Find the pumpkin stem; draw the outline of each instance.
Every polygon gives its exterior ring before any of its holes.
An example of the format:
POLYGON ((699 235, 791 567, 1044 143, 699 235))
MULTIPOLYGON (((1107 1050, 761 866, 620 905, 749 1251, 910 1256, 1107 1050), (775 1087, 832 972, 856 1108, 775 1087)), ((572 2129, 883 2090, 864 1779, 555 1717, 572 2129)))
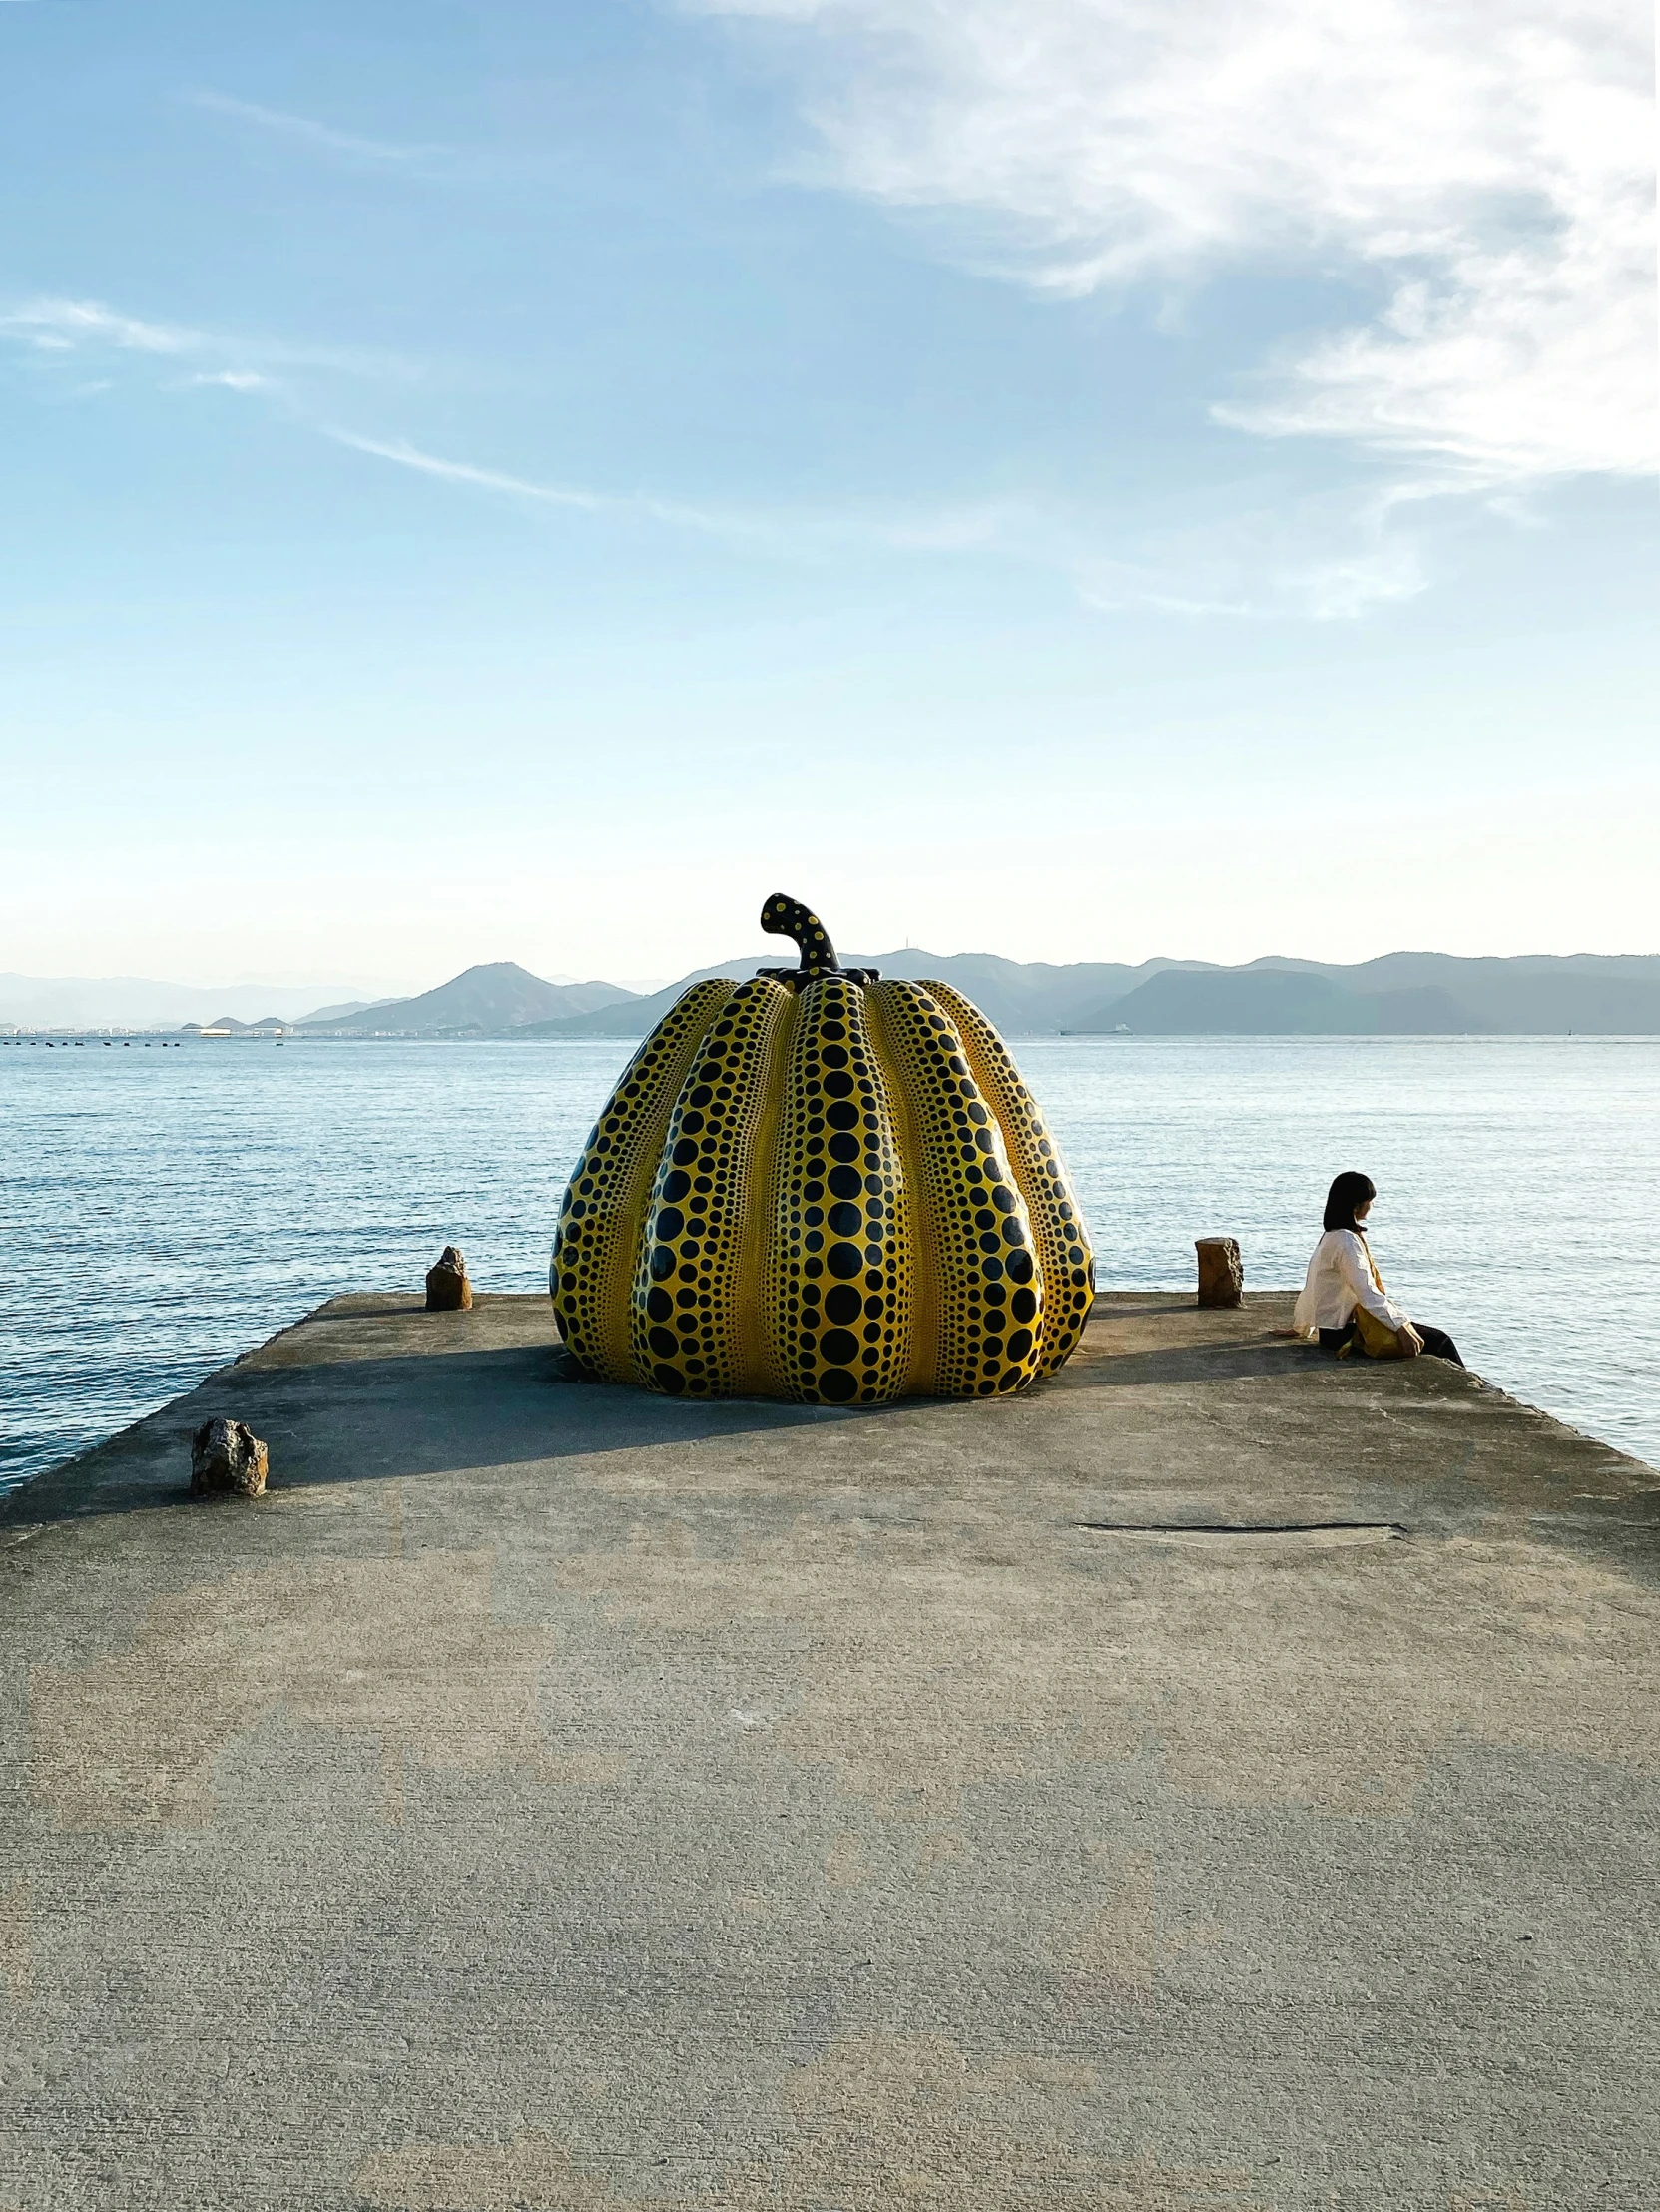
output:
POLYGON ((799 988, 818 977, 829 974, 845 974, 852 982, 876 981, 877 970, 841 970, 833 945, 818 916, 802 903, 780 892, 768 897, 761 911, 760 924, 764 932, 793 939, 802 954, 798 970, 764 970, 760 973, 788 981, 799 988))
POLYGON ((801 902, 781 893, 774 893, 764 904, 759 921, 764 932, 792 938, 799 948, 803 973, 821 973, 836 970, 838 963, 834 948, 818 917, 801 902))

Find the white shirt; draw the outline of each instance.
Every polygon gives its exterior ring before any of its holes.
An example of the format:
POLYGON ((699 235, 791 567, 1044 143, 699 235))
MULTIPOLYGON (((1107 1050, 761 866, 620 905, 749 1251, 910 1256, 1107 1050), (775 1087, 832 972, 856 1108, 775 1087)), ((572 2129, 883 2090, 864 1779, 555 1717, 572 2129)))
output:
POLYGON ((1323 1234, 1310 1260, 1305 1286, 1297 1301, 1292 1322, 1295 1334, 1312 1340, 1321 1329, 1344 1329, 1359 1304, 1396 1332, 1407 1325, 1407 1317, 1374 1279, 1369 1252, 1362 1236, 1349 1229, 1334 1229, 1323 1234))

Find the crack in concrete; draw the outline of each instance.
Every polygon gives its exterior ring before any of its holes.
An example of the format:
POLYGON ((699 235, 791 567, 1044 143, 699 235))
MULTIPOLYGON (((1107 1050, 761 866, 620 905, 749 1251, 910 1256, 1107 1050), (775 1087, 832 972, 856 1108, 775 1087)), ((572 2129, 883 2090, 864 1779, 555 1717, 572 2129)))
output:
POLYGON ((1079 1530, 1092 1533, 1245 1536, 1272 1534, 1377 1533, 1404 1540, 1410 1533, 1404 1524, 1390 1521, 1327 1520, 1245 1523, 1187 1522, 1131 1523, 1084 1521, 1075 1524, 1079 1530))

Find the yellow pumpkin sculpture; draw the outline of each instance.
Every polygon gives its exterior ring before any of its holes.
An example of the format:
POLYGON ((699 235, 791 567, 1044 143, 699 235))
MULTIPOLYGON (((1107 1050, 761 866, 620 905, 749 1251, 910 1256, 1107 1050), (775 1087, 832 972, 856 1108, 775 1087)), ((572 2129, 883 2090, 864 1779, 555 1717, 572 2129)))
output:
POLYGON ((775 894, 762 909, 762 929, 796 939, 801 966, 692 984, 637 1051, 590 1136, 564 1198, 549 1277, 557 1324, 571 1354, 593 1375, 675 1395, 767 1395, 814 1403, 877 1403, 903 1395, 986 1396, 1018 1389, 1061 1367, 1078 1341, 1093 1295, 1093 1262, 1082 1218, 1039 1110, 991 1022, 946 984, 880 980, 877 970, 842 970, 820 920, 797 901, 775 894))

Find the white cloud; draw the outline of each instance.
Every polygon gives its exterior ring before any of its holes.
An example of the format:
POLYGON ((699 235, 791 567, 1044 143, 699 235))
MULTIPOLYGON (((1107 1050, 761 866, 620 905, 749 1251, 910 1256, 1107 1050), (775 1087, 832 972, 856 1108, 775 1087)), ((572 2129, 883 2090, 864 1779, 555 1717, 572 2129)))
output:
POLYGON ((668 500, 646 492, 612 492, 551 483, 432 454, 404 440, 379 439, 330 425, 323 434, 345 447, 453 484, 591 514, 633 518, 701 533, 768 557, 812 560, 850 547, 877 547, 898 553, 1005 551, 1020 559, 1032 556, 1016 532, 1004 531, 994 510, 879 513, 850 509, 721 509, 668 500))
POLYGON ((1421 593, 1427 581, 1419 548, 1411 536, 1391 527, 1391 502, 1374 499, 1357 512, 1347 498, 1297 501, 1286 511, 1251 510, 1151 534, 1126 554, 1077 551, 1068 567, 1083 600, 1104 609, 1139 606, 1178 616, 1221 615, 1254 620, 1349 621, 1421 593))
POLYGON ((1381 291, 1380 309, 1355 325, 1288 344, 1251 396, 1217 408, 1220 419, 1266 435, 1328 435, 1433 460, 1463 482, 1514 483, 1580 472, 1642 474, 1656 465, 1653 61, 1645 24, 1620 0, 691 0, 710 13, 767 20, 790 31, 802 54, 807 107, 834 182, 892 205, 949 212, 972 225, 971 259, 1043 289, 1076 294, 1133 283, 1188 284, 1224 269, 1303 273, 1381 291))
POLYGON ((317 152, 357 161, 391 166, 418 165, 444 153, 439 147, 393 143, 344 131, 311 119, 205 89, 186 94, 188 104, 224 115, 317 152))
POLYGON ((1222 615, 1254 619, 1350 619, 1421 591, 1426 583, 1416 545, 1391 525, 1397 499, 1375 495, 1359 509, 1346 494, 1301 498, 1272 511, 1249 505, 1222 522, 1207 520, 1143 533, 1128 549, 1105 545, 1100 516, 1050 502, 1003 501, 927 511, 851 506, 738 511, 695 507, 639 493, 613 493, 553 484, 434 455, 402 440, 382 440, 331 426, 324 434, 348 448, 455 485, 590 514, 632 518, 699 532, 766 559, 811 563, 858 552, 899 556, 990 557, 1063 575, 1086 603, 1105 609, 1137 606, 1175 615, 1222 615))
POLYGON ((381 440, 331 426, 324 434, 346 447, 445 481, 496 492, 538 503, 598 514, 629 516, 758 544, 777 534, 777 525, 768 520, 663 500, 644 493, 615 493, 551 484, 430 454, 403 440, 381 440))
POLYGON ((330 426, 324 434, 349 448, 458 485, 502 493, 539 504, 640 519, 718 537, 739 548, 778 558, 815 560, 852 548, 878 549, 902 555, 994 553, 1056 565, 1050 552, 1038 550, 1055 534, 1037 525, 1033 512, 1012 506, 929 510, 874 510, 851 506, 836 508, 719 509, 669 500, 644 492, 609 492, 549 483, 434 455, 403 440, 384 440, 330 426))
POLYGON ((386 441, 335 428, 325 433, 340 445, 443 480, 500 492, 541 503, 566 506, 592 512, 624 503, 601 494, 540 483, 521 477, 431 455, 402 440, 386 441))
POLYGON ((142 320, 100 301, 46 296, 0 311, 0 336, 32 352, 53 355, 120 353, 201 360, 202 371, 172 382, 171 388, 217 385, 240 391, 278 390, 276 370, 316 371, 375 382, 426 383, 450 373, 427 362, 378 350, 308 343, 142 320))
POLYGON ((87 342, 152 354, 175 355, 194 351, 201 342, 200 333, 134 319, 95 301, 48 298, 31 301, 0 316, 0 329, 42 350, 67 351, 87 342))

